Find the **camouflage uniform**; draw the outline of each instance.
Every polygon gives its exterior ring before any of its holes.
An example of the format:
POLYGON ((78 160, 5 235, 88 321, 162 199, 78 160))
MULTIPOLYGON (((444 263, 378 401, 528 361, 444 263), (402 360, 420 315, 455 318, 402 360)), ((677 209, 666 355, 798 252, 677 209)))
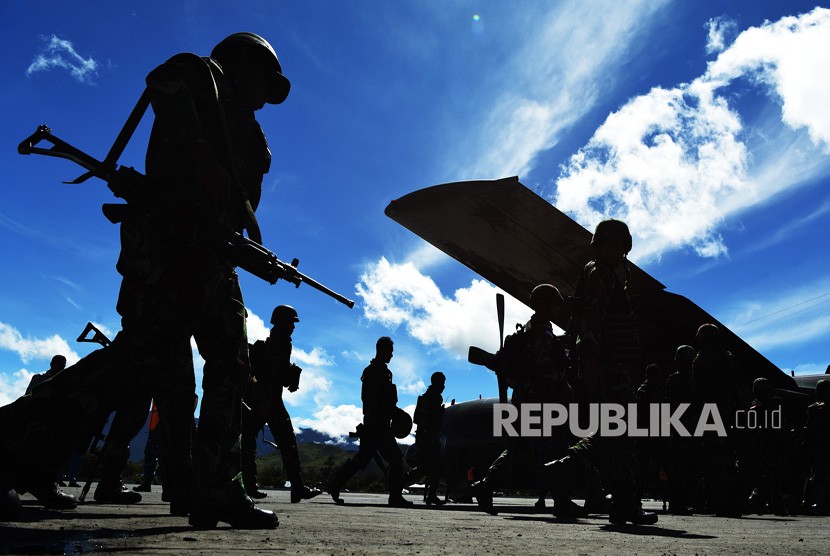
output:
POLYGON ((358 471, 366 467, 374 457, 376 452, 388 463, 387 474, 390 503, 402 498, 402 472, 403 458, 391 427, 391 421, 397 405, 397 389, 392 380, 392 374, 386 364, 374 358, 363 372, 361 397, 363 404, 363 424, 361 429, 359 450, 357 454, 342 465, 326 486, 326 492, 337 494, 348 479, 358 471))
MULTIPOLYGON (((681 514, 689 514, 696 501, 697 494, 699 459, 699 439, 681 436, 673 429, 667 443, 669 447, 666 456, 668 483, 669 512, 681 514)), ((681 422, 687 430, 693 431, 696 425, 697 404, 695 399, 690 360, 687 368, 682 368, 668 377, 666 383, 666 401, 673 412, 683 403, 691 404, 684 413, 681 422)))
POLYGON ((290 418, 282 398, 283 387, 290 386, 292 371, 290 359, 292 348, 291 335, 276 336, 273 334, 264 341, 258 341, 250 347, 252 374, 253 379, 244 387, 243 396, 246 405, 251 409, 243 411, 242 448, 242 470, 245 487, 249 494, 256 490, 256 437, 267 422, 279 448, 285 471, 293 489, 303 484, 302 476, 296 438, 290 418))
POLYGON ((431 384, 424 393, 418 397, 413 421, 417 425, 415 447, 417 451, 417 466, 408 472, 403 482, 407 487, 422 477, 426 476, 426 486, 425 499, 433 501, 437 497, 436 493, 442 470, 440 435, 442 427, 444 411, 442 395, 437 387, 431 384))
MULTIPOLYGON (((693 377, 697 400, 702 404, 715 404, 726 427, 733 421, 737 410, 747 407, 748 389, 743 381, 737 360, 731 352, 721 346, 717 336, 705 340, 699 331, 698 338, 701 345, 693 364, 693 377)), ((704 494, 710 511, 722 516, 736 516, 742 513, 743 502, 737 466, 739 444, 734 431, 730 432, 723 438, 713 431, 705 432, 701 442, 704 494)))
POLYGON ((804 499, 804 506, 808 513, 823 515, 830 515, 830 446, 828 442, 830 435, 830 385, 823 379, 817 386, 817 401, 808 407, 805 430, 805 442, 810 464, 811 474, 805 486, 804 499))
MULTIPOLYGON (((641 357, 636 321, 626 289, 628 272, 624 264, 614 268, 597 259, 586 264, 577 287, 577 296, 582 301, 577 340, 580 380, 586 385, 589 402, 611 402, 625 405, 635 401, 629 378, 633 362, 641 357)), ((636 498, 635 475, 635 445, 629 437, 605 437, 594 435, 583 439, 569 449, 570 454, 597 467, 614 500, 612 512, 624 514, 635 511, 640 504, 636 498)))
MULTIPOLYGON (((566 403, 568 386, 565 377, 568 364, 564 345, 554 334, 550 322, 534 314, 524 328, 528 335, 527 348, 529 352, 529 368, 518 372, 516 377, 511 383, 513 390, 510 402, 520 408, 523 403, 566 403)), ((519 438, 508 438, 508 447, 491 465, 486 475, 490 488, 498 488, 509 469, 530 455, 535 459, 536 489, 542 493, 550 489, 543 470, 543 464, 552 458, 560 456, 566 447, 567 429, 565 425, 552 430, 552 436, 531 439, 519 438)), ((522 424, 517 420, 516 429, 522 424)))

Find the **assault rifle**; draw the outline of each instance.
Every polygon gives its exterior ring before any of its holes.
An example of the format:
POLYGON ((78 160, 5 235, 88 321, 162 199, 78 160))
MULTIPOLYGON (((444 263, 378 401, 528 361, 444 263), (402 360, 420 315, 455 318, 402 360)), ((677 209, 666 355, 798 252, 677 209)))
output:
MULTIPOLYGON (((121 151, 115 146, 122 142, 120 136, 105 161, 100 161, 53 135, 47 125, 39 125, 37 131, 18 145, 18 152, 25 155, 36 154, 68 159, 85 168, 88 171, 69 183, 79 184, 94 176, 103 180, 116 197, 122 198, 130 205, 152 208, 166 213, 191 226, 197 239, 202 245, 216 253, 233 266, 237 266, 273 285, 281 278, 297 287, 304 283, 320 291, 351 308, 354 302, 298 271, 299 260, 295 258, 290 264, 280 261, 275 254, 260 244, 209 219, 196 207, 188 201, 159 186, 146 176, 130 167, 118 166, 111 154, 121 151), (50 148, 37 147, 42 140, 52 144, 50 148)), ((112 221, 122 205, 104 205, 104 213, 112 221)))
MULTIPOLYGON (((92 438, 89 441, 87 451, 95 456, 95 460, 93 465, 85 482, 78 500, 82 503, 88 494, 100 466, 101 460, 101 452, 106 439, 104 430, 109 419, 108 414, 100 415, 100 427, 95 427, 92 438)), ((92 323, 88 322, 82 333, 79 336, 76 341, 81 342, 97 343, 103 347, 107 347, 113 342, 92 323)))

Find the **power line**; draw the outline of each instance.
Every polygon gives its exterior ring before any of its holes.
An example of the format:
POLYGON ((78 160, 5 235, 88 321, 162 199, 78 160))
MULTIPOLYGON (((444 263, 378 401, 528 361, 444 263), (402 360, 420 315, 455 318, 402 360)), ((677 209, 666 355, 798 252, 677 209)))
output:
MULTIPOLYGON (((820 295, 796 304, 792 305, 738 325, 734 328, 739 328, 747 325, 790 310, 825 297, 830 296, 830 292, 825 293, 820 295)), ((798 311, 783 316, 770 322, 776 322, 783 319, 803 312, 830 301, 830 299, 824 299, 824 300, 804 308, 798 311)))

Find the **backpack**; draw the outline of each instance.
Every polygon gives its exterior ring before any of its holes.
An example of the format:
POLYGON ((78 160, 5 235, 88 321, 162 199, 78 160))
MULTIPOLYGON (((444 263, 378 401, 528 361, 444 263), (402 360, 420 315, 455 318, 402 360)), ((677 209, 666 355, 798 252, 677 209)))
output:
POLYGON ((529 323, 525 325, 516 323, 516 332, 507 336, 504 340, 504 345, 496 354, 496 364, 497 372, 505 378, 509 387, 515 389, 518 383, 532 372, 531 345, 531 335, 529 329, 529 323))

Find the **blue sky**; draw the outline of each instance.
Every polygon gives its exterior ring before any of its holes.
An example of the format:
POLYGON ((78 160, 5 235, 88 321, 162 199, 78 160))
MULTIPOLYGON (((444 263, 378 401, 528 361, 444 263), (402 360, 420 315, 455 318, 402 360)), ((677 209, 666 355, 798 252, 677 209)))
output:
MULTIPOLYGON (((675 293, 685 295, 728 325, 779 367, 798 372, 822 372, 830 360, 830 241, 830 71, 830 10, 814 2, 744 1, 514 2, 480 1, 247 2, 193 1, 33 3, 11 0, 0 5, 5 31, 0 37, 4 78, 0 84, 0 159, 4 173, 0 225, 0 404, 22 395, 32 373, 45 370, 53 353, 64 353, 72 362, 90 350, 74 341, 88 320, 114 335, 120 326, 116 311, 118 230, 101 216, 99 205, 112 199, 102 181, 62 185, 82 172, 69 161, 16 155, 16 145, 43 122, 56 134, 101 159, 142 91, 144 75, 168 57, 183 50, 206 55, 225 35, 244 30, 263 34, 276 49, 293 89, 284 105, 266 107, 258 116, 275 156, 258 213, 265 244, 286 261, 298 256, 301 270, 358 302, 352 311, 306 287, 271 286, 241 272, 251 339, 264 338, 271 309, 282 302, 296 306, 302 318, 295 333, 295 359, 304 370, 300 392, 286 396, 296 424, 343 436, 360 417, 359 378, 380 335, 391 335, 397 344, 392 367, 402 406, 411 406, 434 370, 448 374, 446 397, 461 400, 495 395, 493 375, 464 361, 469 344, 496 349, 495 288, 382 215, 388 202, 418 188, 452 181, 515 176, 590 229, 605 215, 626 219, 635 236, 631 258, 675 293)), ((150 117, 146 117, 120 162, 142 170, 150 117)), ((508 298, 507 324, 528 318, 528 308, 508 298)))

